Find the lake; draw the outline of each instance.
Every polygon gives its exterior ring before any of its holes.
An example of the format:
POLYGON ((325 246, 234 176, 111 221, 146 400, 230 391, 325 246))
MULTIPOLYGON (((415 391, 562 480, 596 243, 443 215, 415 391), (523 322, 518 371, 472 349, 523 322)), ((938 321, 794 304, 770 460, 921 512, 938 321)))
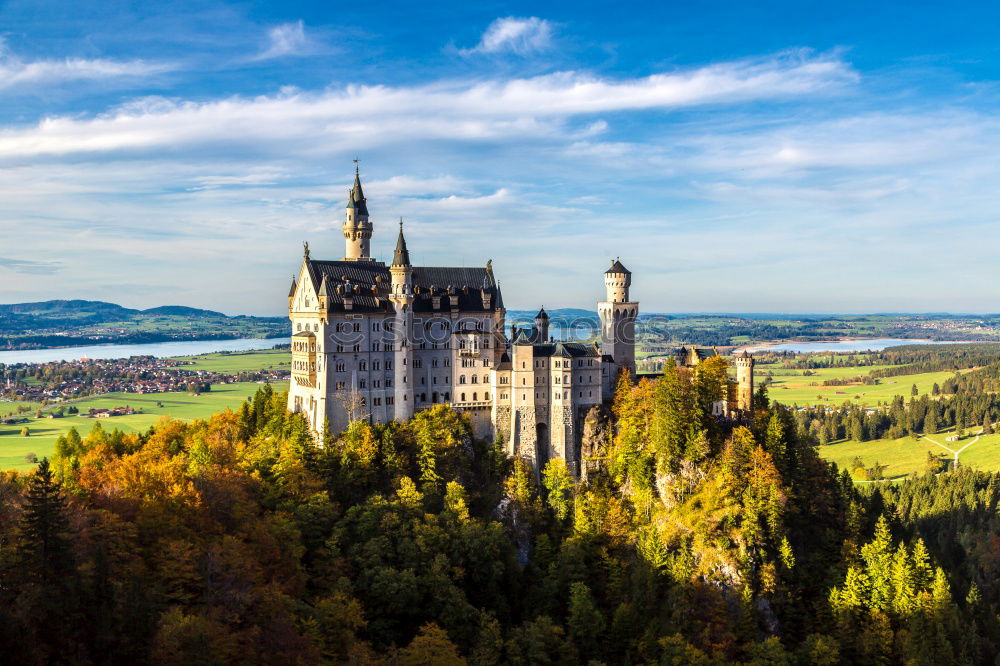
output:
POLYGON ((6 364, 23 363, 43 363, 66 360, 77 360, 81 358, 102 359, 112 359, 146 355, 166 357, 201 354, 225 351, 244 351, 270 349, 277 344, 288 343, 288 338, 242 338, 244 339, 178 341, 136 344, 116 344, 70 347, 48 349, 0 351, 0 363, 6 364))
POLYGON ((897 339, 886 338, 882 339, 870 339, 815 342, 795 342, 747 347, 747 351, 766 351, 806 353, 813 352, 846 352, 879 351, 896 346, 917 344, 926 345, 949 344, 966 344, 970 341, 936 341, 912 339, 897 339))

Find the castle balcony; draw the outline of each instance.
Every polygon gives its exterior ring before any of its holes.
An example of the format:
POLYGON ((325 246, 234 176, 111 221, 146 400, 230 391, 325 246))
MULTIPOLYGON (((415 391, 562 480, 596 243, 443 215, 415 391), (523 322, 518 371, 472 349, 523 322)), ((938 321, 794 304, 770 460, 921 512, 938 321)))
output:
POLYGON ((481 408, 488 408, 492 407, 492 401, 488 400, 480 400, 478 401, 468 401, 457 403, 452 403, 451 407, 456 410, 460 411, 464 409, 481 408))
POLYGON ((315 334, 303 331, 292 335, 292 375, 297 385, 311 387, 316 387, 317 363, 317 347, 315 334))

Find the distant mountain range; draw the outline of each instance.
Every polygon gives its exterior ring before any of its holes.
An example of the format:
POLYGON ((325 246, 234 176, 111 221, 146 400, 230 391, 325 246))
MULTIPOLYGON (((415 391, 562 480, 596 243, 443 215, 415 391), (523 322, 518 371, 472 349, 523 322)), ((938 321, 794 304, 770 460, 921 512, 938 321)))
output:
POLYGON ((139 314, 154 315, 169 315, 199 317, 228 317, 224 313, 184 306, 167 305, 143 310, 127 308, 110 302, 81 300, 51 300, 49 301, 12 304, 0 304, 0 315, 21 314, 35 316, 50 314, 66 315, 127 316, 139 314))
POLYGON ((152 342, 179 340, 283 337, 289 333, 289 321, 284 317, 229 316, 220 312, 178 305, 166 305, 143 310, 128 308, 110 302, 81 300, 53 300, 41 302, 10 304, 0 304, 0 349, 46 348, 94 344, 152 342))

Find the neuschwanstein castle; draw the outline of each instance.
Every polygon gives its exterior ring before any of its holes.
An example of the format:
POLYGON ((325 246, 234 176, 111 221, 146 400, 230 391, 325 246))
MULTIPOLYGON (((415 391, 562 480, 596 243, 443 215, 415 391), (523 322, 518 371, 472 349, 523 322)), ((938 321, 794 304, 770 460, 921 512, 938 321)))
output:
MULTIPOLYGON (((293 367, 288 409, 305 414, 314 432, 321 431, 326 420, 336 433, 358 418, 379 422, 408 419, 418 410, 444 403, 469 415, 476 437, 502 436, 509 454, 526 457, 540 467, 549 458, 562 457, 572 470, 579 471, 582 426, 588 410, 609 400, 620 372, 625 368, 635 375, 635 325, 639 304, 630 299, 631 272, 617 259, 604 273, 605 300, 597 304, 602 326, 602 343, 555 342, 549 335, 549 319, 543 308, 536 316, 534 328, 506 330, 503 298, 490 261, 480 268, 412 266, 401 222, 391 265, 372 259, 369 250, 373 229, 357 169, 342 228, 346 246, 344 258, 332 261, 311 259, 307 244, 303 263, 289 293, 293 367)), ((752 386, 752 359, 738 364, 740 391, 732 391, 735 408, 748 408, 752 386)))

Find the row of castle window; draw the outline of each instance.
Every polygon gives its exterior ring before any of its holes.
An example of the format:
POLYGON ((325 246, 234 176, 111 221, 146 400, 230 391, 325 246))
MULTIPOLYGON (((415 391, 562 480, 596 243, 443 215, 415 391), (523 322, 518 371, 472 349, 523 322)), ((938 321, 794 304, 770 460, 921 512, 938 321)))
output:
POLYGON ((304 361, 293 361, 293 369, 299 371, 316 371, 316 364, 304 361))
MULTIPOLYGON (((461 367, 465 368, 468 367, 476 367, 476 359, 462 359, 461 363, 461 367)), ((482 367, 490 367, 490 358, 482 358, 482 367)))
MULTIPOLYGON (((464 374, 459 376, 459 384, 466 384, 466 377, 464 374)), ((475 384, 479 383, 478 376, 474 375, 471 375, 471 383, 475 384)), ((488 375, 483 375, 482 383, 486 384, 489 383, 488 375)))
MULTIPOLYGON (((450 393, 445 391, 442 395, 437 392, 432 392, 432 403, 439 403, 439 397, 442 398, 441 402, 448 402, 450 399, 450 393)), ((427 402, 427 393, 421 393, 418 399, 422 402, 427 402)))
MULTIPOLYGON (((372 380, 372 388, 378 389, 383 387, 383 380, 377 379, 372 380)), ((367 388, 367 380, 362 378, 358 380, 359 388, 367 388)), ((392 388, 392 380, 388 378, 384 380, 384 388, 392 388)), ((338 382, 339 385, 344 382, 338 382)), ((404 378, 404 384, 405 382, 405 376, 404 378)))
MULTIPOLYGON (((381 406, 383 403, 383 398, 377 397, 373 397, 373 406, 381 406)), ((384 398, 385 405, 394 405, 394 398, 390 396, 384 398)), ((362 403, 364 402, 364 398, 362 396, 362 403)))
MULTIPOLYGON (((546 395, 543 391, 543 393, 535 392, 535 400, 545 399, 546 395)), ((562 399, 565 400, 569 399, 569 391, 562 391, 562 399)), ((501 394, 501 400, 505 400, 508 399, 508 394, 501 394)), ((527 394, 522 394, 522 401, 527 401, 527 394)), ((588 397, 593 398, 593 392, 588 390, 588 397)), ((579 398, 583 398, 583 393, 582 391, 578 393, 579 398)), ((558 392, 554 397, 558 400, 558 392)))
MULTIPOLYGON (((305 331, 309 331, 311 330, 317 332, 319 331, 319 324, 313 324, 310 329, 310 324, 306 323, 305 326, 305 331)), ((300 332, 303 330, 303 324, 299 323, 297 325, 297 331, 300 332)), ((306 304, 308 307, 308 300, 306 304)))
MULTIPOLYGON (((472 401, 474 402, 478 401, 478 393, 473 391, 472 396, 472 401)), ((483 401, 489 401, 489 393, 485 392, 483 396, 483 401)), ((466 401, 466 393, 461 393, 460 398, 462 402, 466 401)))
MULTIPOLYGON (((554 367, 563 367, 567 368, 572 367, 572 361, 567 361, 553 360, 554 367)), ((536 359, 534 363, 534 368, 545 368, 545 361, 536 359)), ((594 366, 594 359, 587 359, 586 365, 590 367, 594 366)), ((584 367, 584 359, 578 359, 577 363, 577 367, 584 367)), ((522 360, 522 368, 526 368, 526 362, 522 360)))
POLYGON ((315 343, 311 343, 300 341, 294 341, 292 348, 294 352, 315 352, 316 348, 315 343))
MULTIPOLYGON (((566 375, 563 380, 558 375, 554 377, 554 383, 557 384, 563 383, 568 384, 570 383, 570 376, 566 375)), ((535 376, 535 384, 547 384, 545 376, 535 376)), ((588 379, 588 383, 593 383, 593 376, 589 374, 588 379)), ((507 377, 501 377, 501 383, 507 383, 507 377)), ((526 385, 526 378, 522 376, 522 385, 526 385)), ((582 381, 582 377, 581 375, 578 381, 582 381)))

